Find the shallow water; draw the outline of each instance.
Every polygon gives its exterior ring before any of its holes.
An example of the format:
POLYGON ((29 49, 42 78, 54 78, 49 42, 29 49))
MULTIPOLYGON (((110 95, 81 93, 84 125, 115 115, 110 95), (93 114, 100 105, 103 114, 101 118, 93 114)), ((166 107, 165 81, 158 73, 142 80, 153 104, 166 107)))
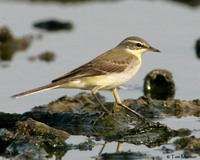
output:
MULTIPOLYGON (((124 86, 128 86, 128 90, 121 90, 119 94, 122 99, 130 98, 136 98, 143 95, 142 89, 144 76, 154 69, 160 68, 169 70, 173 75, 176 87, 175 98, 189 100, 198 98, 200 86, 198 85, 199 79, 199 69, 200 65, 199 61, 196 57, 194 49, 195 41, 199 36, 199 31, 200 24, 197 20, 200 16, 198 8, 193 10, 187 7, 164 1, 126 1, 120 2, 112 2, 102 3, 98 2, 90 3, 84 3, 77 5, 65 5, 50 3, 51 4, 33 3, 27 3, 1 2, 0 8, 1 16, 1 26, 7 25, 16 37, 21 37, 28 34, 43 34, 42 40, 35 39, 29 49, 25 52, 14 55, 12 62, 8 63, 9 67, 0 70, 2 76, 1 97, 2 111, 15 112, 21 112, 28 109, 27 106, 33 106, 47 103, 51 100, 65 94, 72 96, 80 92, 79 90, 65 90, 61 89, 38 94, 13 101, 9 96, 22 91, 43 85, 48 83, 53 79, 90 60, 103 52, 115 47, 120 41, 129 36, 136 35, 142 37, 146 40, 153 46, 161 50, 162 54, 146 52, 143 56, 143 64, 137 75, 124 86), (39 20, 45 20, 51 18, 57 18, 61 20, 69 20, 73 22, 75 27, 72 31, 63 31, 50 33, 33 28, 32 24, 39 20), (31 56, 37 55, 45 51, 52 51, 56 53, 56 61, 52 63, 46 63, 38 61, 32 62, 26 60, 31 56), (13 108, 13 104, 21 107, 13 108)), ((103 92, 110 101, 113 101, 113 96, 109 93, 103 92)))
MULTIPOLYGON (((64 95, 73 96, 79 93, 81 90, 63 89, 53 90, 15 100, 8 98, 14 94, 43 85, 86 62, 115 46, 128 36, 139 36, 143 38, 147 41, 154 47, 162 51, 162 53, 154 53, 148 52, 143 55, 143 64, 140 70, 133 79, 126 84, 127 89, 119 91, 121 99, 136 98, 143 95, 142 87, 144 76, 155 68, 166 69, 172 72, 176 88, 175 98, 179 99, 190 100, 199 98, 200 84, 199 86, 200 73, 199 75, 200 60, 196 57, 194 48, 196 40, 200 37, 200 7, 192 8, 188 6, 168 1, 128 1, 107 2, 92 2, 73 4, 51 3, 34 3, 9 1, 0 1, 0 26, 8 26, 15 37, 20 37, 31 34, 34 35, 42 34, 42 39, 35 38, 32 44, 26 51, 15 54, 11 62, 0 62, 0 73, 1 77, 0 96, 0 108, 1 112, 20 113, 26 112, 35 106, 46 104, 55 99, 64 95), (48 32, 33 28, 33 23, 51 18, 57 18, 61 20, 70 20, 74 25, 74 29, 70 31, 48 32), (38 60, 31 62, 27 58, 38 55, 45 51, 52 51, 56 53, 56 61, 49 63, 42 62, 38 60), (6 63, 7 67, 2 67, 6 63)), ((199 130, 199 122, 198 118, 189 117, 183 118, 178 122, 172 118, 166 119, 162 122, 174 129, 180 128, 179 124, 185 124, 181 128, 187 128, 192 124, 195 129, 199 130)), ((166 157, 160 150, 161 146, 151 149, 144 146, 137 146, 129 144, 123 144, 123 152, 129 150, 136 152, 141 150, 154 156, 166 157)), ((97 156, 102 145, 98 146, 91 151, 81 151, 73 150, 68 152, 64 158, 77 159, 77 157, 82 157, 86 159, 97 156)), ((111 153, 115 151, 116 141, 107 145, 105 152, 111 153)), ((71 136, 69 140, 73 143, 78 142, 82 139, 87 139, 87 137, 75 136, 71 136)), ((106 97, 108 101, 114 101, 113 95, 108 92, 100 92, 106 97)), ((195 136, 199 135, 194 131, 195 136)), ((102 141, 97 143, 105 143, 102 141)))

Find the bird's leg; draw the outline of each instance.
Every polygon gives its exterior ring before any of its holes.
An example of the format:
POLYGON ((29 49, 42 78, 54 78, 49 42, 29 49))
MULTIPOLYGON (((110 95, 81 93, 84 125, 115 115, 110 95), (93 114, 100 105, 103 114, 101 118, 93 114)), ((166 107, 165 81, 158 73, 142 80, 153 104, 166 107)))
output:
MULTIPOLYGON (((96 93, 101 87, 102 86, 97 86, 93 88, 91 92, 92 92, 92 94, 101 106, 103 108, 104 112, 105 112, 110 115, 111 115, 113 114, 109 111, 107 109, 101 102, 96 95, 96 93)), ((101 117, 104 115, 99 116, 101 117)), ((102 114, 104 114, 103 112, 102 114)))
POLYGON ((118 142, 117 148, 116 152, 121 152, 123 142, 122 144, 122 142, 118 142))
POLYGON ((104 143, 102 148, 101 149, 99 153, 99 155, 101 155, 107 143, 107 141, 104 142, 106 143, 104 143))
POLYGON ((104 110, 101 115, 94 121, 93 125, 95 125, 97 121, 99 121, 101 118, 102 117, 104 116, 105 112, 104 110))
POLYGON ((113 89, 112 90, 113 94, 118 105, 124 108, 133 113, 137 116, 143 120, 145 120, 146 122, 146 120, 142 115, 130 108, 123 104, 122 104, 120 99, 116 88, 115 88, 113 89))
POLYGON ((111 115, 113 114, 109 111, 107 109, 101 102, 96 95, 96 93, 101 87, 102 86, 97 86, 93 88, 91 92, 92 94, 101 106, 103 109, 104 110, 100 116, 94 121, 93 125, 95 125, 98 120, 102 117, 104 117, 102 116, 106 113, 110 115, 111 115))

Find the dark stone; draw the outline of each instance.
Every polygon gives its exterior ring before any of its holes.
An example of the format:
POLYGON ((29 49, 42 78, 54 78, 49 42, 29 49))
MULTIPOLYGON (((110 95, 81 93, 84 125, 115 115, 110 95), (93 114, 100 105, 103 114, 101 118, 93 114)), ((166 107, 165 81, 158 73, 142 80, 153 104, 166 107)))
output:
POLYGON ((46 20, 48 21, 43 21, 35 23, 34 26, 34 27, 47 30, 50 31, 66 30, 71 30, 73 28, 73 24, 70 22, 63 22, 56 20, 46 20))
POLYGON ((198 7, 200 4, 200 0, 170 0, 176 2, 187 5, 191 7, 198 7))
POLYGON ((195 48, 197 57, 198 58, 200 59, 200 40, 199 38, 196 42, 195 48))
POLYGON ((39 55, 39 58, 41 61, 50 62, 55 60, 55 53, 51 52, 47 52, 49 51, 42 53, 39 55))
POLYGON ((147 74, 144 80, 144 92, 145 96, 150 97, 153 99, 164 100, 170 99, 174 97, 175 91, 175 84, 172 78, 172 74, 168 71, 166 70, 156 69, 147 74))
POLYGON ((6 61, 7 61, 11 60, 13 55, 18 51, 26 50, 29 46, 32 40, 32 36, 28 36, 21 38, 14 38, 14 37, 10 31, 7 27, 2 27, 0 30, 0 56, 1 60, 6 61))

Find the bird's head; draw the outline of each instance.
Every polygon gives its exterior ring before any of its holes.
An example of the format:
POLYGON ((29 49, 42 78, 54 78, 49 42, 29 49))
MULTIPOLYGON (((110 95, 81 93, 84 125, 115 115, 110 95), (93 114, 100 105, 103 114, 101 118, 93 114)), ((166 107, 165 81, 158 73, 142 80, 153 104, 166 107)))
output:
POLYGON ((132 54, 137 54, 141 55, 145 52, 150 51, 156 52, 160 52, 159 50, 154 48, 147 43, 146 41, 141 38, 137 37, 131 37, 127 38, 121 42, 118 46, 118 47, 122 47, 122 48, 126 49, 126 51, 132 54))

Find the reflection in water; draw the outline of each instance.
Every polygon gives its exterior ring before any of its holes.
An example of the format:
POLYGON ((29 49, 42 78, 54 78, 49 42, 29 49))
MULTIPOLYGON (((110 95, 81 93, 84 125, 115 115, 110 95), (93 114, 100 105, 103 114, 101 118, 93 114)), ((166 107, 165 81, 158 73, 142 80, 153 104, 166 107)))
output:
POLYGON ((14 37, 10 31, 7 27, 2 27, 0 30, 0 56, 1 60, 5 61, 9 61, 12 60, 12 56, 18 51, 26 50, 29 46, 32 40, 32 37, 30 36, 25 37, 17 39, 18 38, 14 38, 14 37))
POLYGON ((99 155, 101 155, 107 143, 107 142, 106 140, 102 147, 99 153, 99 155))

